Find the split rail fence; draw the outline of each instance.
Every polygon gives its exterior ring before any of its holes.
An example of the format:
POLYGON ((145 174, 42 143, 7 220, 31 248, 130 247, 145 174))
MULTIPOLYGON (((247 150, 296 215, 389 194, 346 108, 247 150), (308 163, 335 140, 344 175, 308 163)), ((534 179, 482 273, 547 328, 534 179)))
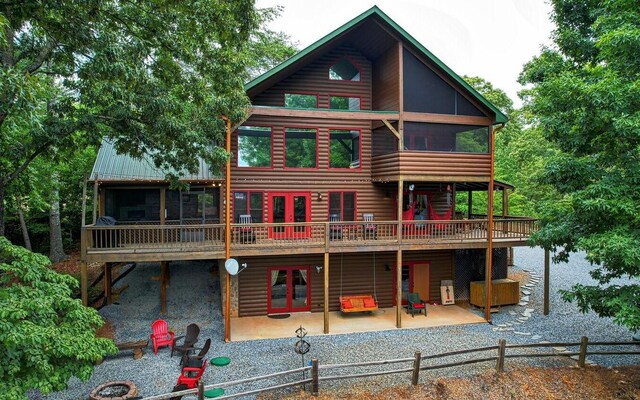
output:
POLYGON ((318 395, 322 382, 406 373, 411 373, 411 385, 418 385, 421 371, 435 370, 484 362, 496 362, 495 368, 498 373, 504 372, 506 358, 533 358, 578 356, 577 363, 578 367, 584 368, 586 364, 586 357, 592 355, 640 355, 640 350, 627 351, 617 350, 589 350, 589 346, 595 346, 609 348, 623 346, 640 346, 640 342, 589 342, 587 337, 583 336, 580 342, 513 344, 508 345, 505 339, 500 339, 497 345, 477 348, 460 350, 432 355, 422 355, 420 351, 416 351, 413 357, 354 363, 320 365, 318 359, 312 358, 310 366, 260 376, 208 385, 204 385, 201 380, 198 388, 158 395, 144 398, 144 400, 158 400, 178 398, 182 396, 195 394, 199 400, 204 399, 204 391, 216 388, 225 388, 280 377, 298 376, 303 373, 303 379, 266 387, 220 396, 216 398, 222 400, 255 395, 270 391, 310 384, 312 395, 318 395), (333 371, 358 368, 391 365, 395 366, 399 364, 409 364, 410 366, 402 367, 380 371, 344 374, 337 374, 333 371), (551 348, 554 347, 578 347, 577 351, 559 352, 535 352, 525 353, 521 352, 507 354, 507 350, 539 348, 551 348), (473 355, 465 360, 452 362, 424 365, 426 361, 461 355, 473 355), (307 372, 310 372, 309 378, 304 377, 307 372), (490 356, 487 352, 494 352, 490 356))

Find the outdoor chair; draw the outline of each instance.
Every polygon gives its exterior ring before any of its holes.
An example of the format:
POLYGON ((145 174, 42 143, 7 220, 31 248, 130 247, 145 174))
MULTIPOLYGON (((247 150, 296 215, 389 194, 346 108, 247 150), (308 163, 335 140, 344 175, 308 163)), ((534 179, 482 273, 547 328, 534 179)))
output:
MULTIPOLYGON (((255 242, 256 238, 255 233, 253 227, 249 226, 239 227, 239 237, 240 243, 251 243, 255 242)), ((250 225, 252 222, 252 218, 250 214, 245 214, 239 216, 238 224, 250 225)))
MULTIPOLYGON (((178 392, 183 391, 189 389, 187 385, 185 384, 177 384, 172 390, 172 392, 178 392)), ((170 400, 181 400, 183 396, 181 394, 180 396, 175 396, 168 399, 170 400)))
POLYGON ((420 299, 419 293, 413 293, 409 292, 407 295, 408 306, 407 309, 407 313, 410 311, 413 318, 416 310, 420 314, 423 310, 426 318, 427 315, 426 302, 420 299))
POLYGON ((197 387, 198 383, 206 369, 207 363, 206 359, 199 362, 198 366, 192 367, 186 366, 182 368, 181 374, 177 382, 176 386, 182 385, 186 385, 186 389, 192 389, 197 387))
POLYGON ((374 213, 362 213, 364 223, 363 228, 363 236, 365 240, 369 239, 373 239, 373 240, 377 239, 377 226, 373 223, 374 219, 374 213))
POLYGON ((186 331, 186 335, 177 337, 176 336, 175 340, 184 339, 182 344, 178 345, 174 343, 171 353, 172 357, 174 350, 180 352, 182 356, 186 354, 188 355, 190 351, 195 350, 194 345, 198 341, 198 337, 200 332, 200 328, 194 323, 187 325, 186 331))
POLYGON ((330 223, 331 223, 329 227, 330 239, 333 240, 341 240, 343 235, 343 225, 337 224, 334 223, 337 222, 341 222, 341 217, 337 214, 331 214, 330 217, 330 223))
POLYGON ((201 362, 209 351, 211 343, 211 339, 207 339, 204 345, 200 350, 198 354, 194 356, 189 356, 188 354, 184 354, 181 360, 181 364, 187 367, 196 367, 201 364, 201 362))
POLYGON ((152 325, 152 332, 154 332, 150 335, 153 345, 155 355, 158 353, 158 347, 170 346, 173 350, 174 340, 174 332, 168 330, 168 326, 166 321, 162 320, 155 320, 152 325))

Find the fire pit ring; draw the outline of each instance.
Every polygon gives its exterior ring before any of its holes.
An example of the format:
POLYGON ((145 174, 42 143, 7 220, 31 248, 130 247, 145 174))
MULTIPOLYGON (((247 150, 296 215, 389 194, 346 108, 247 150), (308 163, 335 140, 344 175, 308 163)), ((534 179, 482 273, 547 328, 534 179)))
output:
POLYGON ((131 399, 137 396, 138 390, 135 384, 129 380, 122 381, 112 381, 101 384, 92 391, 89 396, 90 400, 124 400, 131 399))

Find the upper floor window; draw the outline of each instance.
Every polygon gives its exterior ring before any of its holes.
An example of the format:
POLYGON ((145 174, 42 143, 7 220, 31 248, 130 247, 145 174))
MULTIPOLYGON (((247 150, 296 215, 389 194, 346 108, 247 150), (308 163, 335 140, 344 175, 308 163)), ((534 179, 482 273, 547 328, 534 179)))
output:
POLYGON ((318 95, 308 94, 285 93, 285 108, 294 108, 313 109, 318 107, 318 95))
POLYGON ((405 150, 422 151, 456 152, 465 153, 489 153, 489 128, 485 126, 444 124, 409 122, 405 122, 404 127, 404 146, 405 150))
POLYGON ((329 221, 333 215, 337 220, 344 221, 355 221, 356 215, 356 192, 329 192, 329 221))
POLYGON ((237 223, 240 222, 240 215, 251 215, 251 223, 263 223, 263 192, 254 192, 240 191, 238 192, 234 192, 233 199, 233 222, 237 223))
POLYGON ((332 80, 359 81, 361 80, 360 72, 358 68, 351 63, 348 59, 342 58, 337 62, 330 67, 329 72, 329 79, 332 80))
POLYGON ((272 163, 272 131, 270 127, 248 126, 242 126, 238 128, 238 167, 271 167, 272 163))
POLYGON ((336 96, 330 96, 330 109, 349 110, 361 110, 361 99, 358 97, 336 96))
POLYGON ((360 168, 360 130, 331 130, 330 132, 330 168, 360 168))
POLYGON ((317 165, 317 129, 295 128, 285 128, 285 167, 290 168, 315 168, 317 165))

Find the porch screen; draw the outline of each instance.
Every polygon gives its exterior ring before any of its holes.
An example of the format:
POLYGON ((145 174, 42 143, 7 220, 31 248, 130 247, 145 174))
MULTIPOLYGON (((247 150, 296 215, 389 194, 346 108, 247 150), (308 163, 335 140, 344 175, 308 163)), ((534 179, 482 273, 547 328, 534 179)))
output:
POLYGON ((105 194, 105 215, 113 217, 119 222, 156 221, 160 220, 160 189, 131 189, 106 189, 105 194))
POLYGON ((405 122, 404 127, 404 144, 405 150, 418 151, 432 151, 449 152, 472 153, 489 153, 489 131, 487 126, 422 123, 412 122, 405 122))

